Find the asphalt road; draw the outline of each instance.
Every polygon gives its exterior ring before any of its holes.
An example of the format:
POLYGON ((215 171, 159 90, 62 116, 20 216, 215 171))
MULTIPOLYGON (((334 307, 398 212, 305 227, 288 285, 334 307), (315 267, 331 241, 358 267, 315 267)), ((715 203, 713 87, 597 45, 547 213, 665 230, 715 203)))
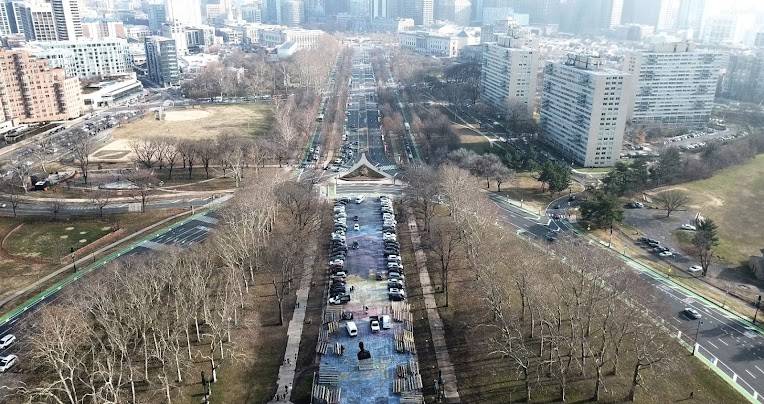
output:
MULTIPOLYGON (((699 353, 711 362, 717 361, 717 367, 752 395, 764 392, 764 336, 747 322, 709 302, 678 285, 669 278, 625 257, 616 251, 612 251, 624 260, 627 265, 639 273, 640 279, 651 287, 645 290, 652 290, 657 312, 665 322, 666 327, 675 335, 680 332, 684 341, 690 344, 694 343, 696 331, 698 335, 699 353), (683 315, 682 311, 687 307, 696 309, 702 316, 701 321, 691 319, 683 315)), ((517 229, 518 233, 540 243, 548 245, 546 234, 556 232, 559 236, 578 237, 567 220, 550 220, 551 215, 559 211, 552 208, 558 204, 563 205, 567 203, 567 196, 552 203, 546 214, 540 217, 526 211, 510 203, 504 198, 491 194, 491 199, 499 206, 505 222, 517 229)), ((593 248, 608 248, 591 242, 593 248)))
MULTIPOLYGON (((214 198, 210 197, 204 198, 196 197, 189 199, 179 197, 176 199, 171 199, 151 201, 147 202, 146 206, 146 210, 176 208, 180 209, 192 207, 196 208, 201 207, 209 203, 214 198)), ((51 217, 55 215, 51 206, 52 200, 47 204, 43 202, 35 203, 22 203, 16 208, 16 216, 38 216, 51 217)), ((62 204, 57 215, 63 216, 96 215, 100 212, 98 208, 87 203, 82 204, 76 203, 68 204, 62 204)), ((104 207, 103 212, 105 214, 129 213, 131 205, 139 209, 140 202, 136 202, 138 205, 134 203, 115 203, 104 207)), ((12 207, 7 202, 4 207, 0 204, 0 216, 14 216, 12 207)))

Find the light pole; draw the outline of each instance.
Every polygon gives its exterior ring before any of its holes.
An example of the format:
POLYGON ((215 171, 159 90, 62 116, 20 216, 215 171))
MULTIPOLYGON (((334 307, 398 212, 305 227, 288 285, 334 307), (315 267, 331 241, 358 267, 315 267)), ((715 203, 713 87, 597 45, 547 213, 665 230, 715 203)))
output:
POLYGON ((755 324, 756 324, 757 315, 760 308, 761 301, 762 297, 760 294, 757 299, 755 315, 754 315, 752 323, 755 324))
POLYGON ((702 320, 699 320, 698 325, 696 331, 695 338, 695 342, 693 345, 692 355, 694 356, 696 352, 696 349, 698 345, 699 332, 703 322, 702 320))

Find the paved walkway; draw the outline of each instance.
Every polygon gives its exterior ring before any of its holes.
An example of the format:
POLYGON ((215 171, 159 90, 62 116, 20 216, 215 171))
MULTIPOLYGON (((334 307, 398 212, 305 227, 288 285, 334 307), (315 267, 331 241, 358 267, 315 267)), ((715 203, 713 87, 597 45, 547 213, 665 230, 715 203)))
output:
POLYGON ((408 211, 410 236, 415 253, 416 260, 422 292, 425 300, 425 305, 438 368, 441 372, 444 386, 444 394, 447 403, 459 403, 460 399, 458 391, 457 379, 450 358, 444 334, 444 326, 439 314, 436 302, 434 298, 434 289, 432 285, 427 267, 426 256, 421 247, 421 240, 419 235, 414 212, 409 207, 408 211))
POLYGON ((279 370, 276 388, 276 396, 271 399, 270 403, 291 403, 288 396, 291 396, 292 386, 295 376, 296 364, 299 351, 307 304, 315 257, 316 245, 312 244, 309 248, 307 255, 304 261, 304 272, 298 289, 296 292, 296 306, 288 326, 287 334, 288 340, 283 360, 279 370), (288 386, 286 390, 284 386, 288 386))

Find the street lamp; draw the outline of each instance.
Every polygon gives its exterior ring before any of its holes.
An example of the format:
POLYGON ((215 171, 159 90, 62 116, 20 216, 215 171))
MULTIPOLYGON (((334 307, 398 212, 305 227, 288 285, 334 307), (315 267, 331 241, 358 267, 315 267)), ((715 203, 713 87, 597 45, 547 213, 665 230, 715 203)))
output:
POLYGON ((76 273, 77 272, 75 255, 75 251, 74 247, 70 247, 70 250, 73 267, 73 271, 76 273))
POLYGON ((760 308, 762 297, 760 294, 757 299, 756 305, 756 309, 754 317, 752 323, 755 324, 756 324, 757 315, 760 308))
POLYGON ((704 321, 700 320, 697 327, 695 337, 695 342, 693 345, 692 355, 694 356, 696 352, 696 349, 698 345, 698 341, 699 333, 701 327, 704 321))

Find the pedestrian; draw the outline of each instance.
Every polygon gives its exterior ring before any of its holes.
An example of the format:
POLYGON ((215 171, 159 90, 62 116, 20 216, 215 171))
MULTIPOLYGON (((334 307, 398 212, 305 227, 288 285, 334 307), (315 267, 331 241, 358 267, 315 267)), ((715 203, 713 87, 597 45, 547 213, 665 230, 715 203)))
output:
POLYGON ((694 399, 694 390, 690 392, 689 400, 690 399, 694 399))
POLYGON ((286 359, 287 365, 290 365, 290 359, 288 358, 286 359))
POLYGON ((300 307, 300 303, 298 300, 296 303, 296 307, 299 308, 300 307))

